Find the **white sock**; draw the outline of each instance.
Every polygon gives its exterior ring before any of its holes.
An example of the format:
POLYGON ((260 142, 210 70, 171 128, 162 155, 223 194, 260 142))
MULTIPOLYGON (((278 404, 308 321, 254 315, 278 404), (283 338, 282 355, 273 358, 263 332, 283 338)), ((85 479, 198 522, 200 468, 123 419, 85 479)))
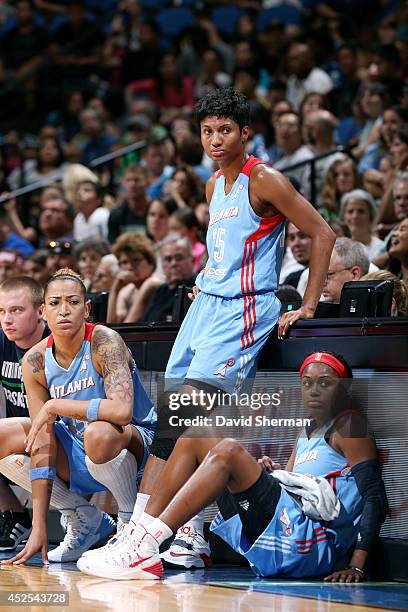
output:
POLYGON ((141 517, 144 512, 149 499, 151 495, 139 492, 138 491, 135 505, 130 521, 135 525, 138 523, 141 517))
POLYGON ((166 540, 173 535, 173 531, 159 518, 155 518, 150 524, 147 532, 143 537, 138 548, 138 554, 143 558, 147 558, 158 554, 160 545, 166 540))
POLYGON ((190 532, 194 532, 203 535, 204 521, 204 509, 197 514, 189 520, 186 522, 184 526, 180 528, 182 531, 183 527, 190 527, 190 532))
POLYGON ((139 542, 148 530, 149 525, 156 519, 150 515, 145 512, 143 512, 138 522, 130 534, 132 539, 135 544, 139 542))
MULTIPOLYGON (((27 491, 32 491, 29 475, 31 464, 31 460, 29 456, 25 455, 20 455, 14 454, 0 460, 0 472, 4 475, 27 491)), ((65 510, 74 510, 80 506, 87 506, 97 509, 88 502, 85 498, 74 492, 70 491, 64 482, 57 476, 53 483, 50 505, 63 512, 65 510)))
POLYGON ((86 464, 93 478, 105 486, 114 496, 118 505, 118 516, 123 522, 128 523, 132 515, 136 500, 137 492, 137 485, 136 481, 137 469, 137 463, 133 454, 124 448, 116 457, 105 463, 99 464, 93 463, 87 455, 85 459, 86 464))

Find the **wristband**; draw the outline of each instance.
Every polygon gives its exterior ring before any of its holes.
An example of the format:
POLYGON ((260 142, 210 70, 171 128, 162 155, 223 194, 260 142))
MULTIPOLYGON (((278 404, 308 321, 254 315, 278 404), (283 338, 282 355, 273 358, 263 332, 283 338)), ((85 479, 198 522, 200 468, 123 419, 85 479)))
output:
POLYGON ((348 569, 351 569, 364 576, 364 570, 362 570, 362 569, 355 566, 350 565, 349 564, 348 569))
POLYGON ((88 405, 87 412, 87 421, 89 422, 93 422, 98 420, 98 414, 100 403, 103 400, 100 398, 95 398, 90 400, 88 405))
POLYGON ((55 480, 56 476, 56 468, 53 466, 47 466, 43 467, 34 468, 30 469, 30 482, 38 479, 46 479, 55 480))

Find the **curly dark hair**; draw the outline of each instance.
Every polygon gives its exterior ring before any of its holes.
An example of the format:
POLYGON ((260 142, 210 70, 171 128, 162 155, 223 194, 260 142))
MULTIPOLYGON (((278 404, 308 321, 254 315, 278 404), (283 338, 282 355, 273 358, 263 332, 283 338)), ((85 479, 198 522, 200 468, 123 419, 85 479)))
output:
POLYGON ((231 87, 212 91, 207 94, 196 103, 195 112, 196 119, 199 124, 207 117, 223 117, 231 119, 236 122, 241 130, 245 127, 249 125, 250 115, 250 106, 245 96, 232 88, 231 87))

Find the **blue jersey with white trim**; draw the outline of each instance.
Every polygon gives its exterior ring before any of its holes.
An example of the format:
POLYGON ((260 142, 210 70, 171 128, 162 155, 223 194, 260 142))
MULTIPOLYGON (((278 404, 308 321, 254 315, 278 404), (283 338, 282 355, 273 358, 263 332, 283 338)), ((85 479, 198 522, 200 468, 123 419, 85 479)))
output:
POLYGON ((249 197, 249 181, 252 168, 263 161, 250 156, 243 167, 229 193, 225 194, 225 180, 221 171, 217 174, 213 193, 210 204, 210 218, 207 236, 207 249, 209 256, 207 263, 196 279, 196 285, 204 292, 223 297, 237 297, 277 290, 284 248, 284 235, 285 217, 280 213, 268 218, 263 218, 257 215, 252 208, 249 197))
POLYGON ((298 439, 293 472, 325 477, 332 486, 341 504, 340 515, 331 522, 316 521, 306 516, 295 498, 283 489, 273 517, 264 531, 255 542, 250 543, 243 532, 240 518, 237 514, 225 521, 219 512, 211 526, 211 530, 226 541, 233 549, 246 557, 255 573, 262 576, 283 576, 298 577, 320 575, 331 572, 337 559, 342 559, 356 540, 363 507, 363 502, 346 459, 329 446, 325 439, 325 433, 333 426, 333 420, 309 439, 304 430, 298 439))
MULTIPOLYGON (((81 348, 67 370, 57 363, 53 353, 53 335, 49 336, 45 354, 45 375, 51 398, 58 399, 89 400, 96 398, 106 399, 103 377, 97 372, 92 361, 91 346, 91 336, 96 325, 85 323, 85 336, 81 348)), ((136 365, 132 358, 132 374, 134 393, 133 415, 131 423, 140 426, 154 429, 157 419, 156 411, 141 382, 136 365)), ((85 429, 89 422, 62 416, 61 420, 65 422, 70 432, 79 438, 83 439, 85 429)))

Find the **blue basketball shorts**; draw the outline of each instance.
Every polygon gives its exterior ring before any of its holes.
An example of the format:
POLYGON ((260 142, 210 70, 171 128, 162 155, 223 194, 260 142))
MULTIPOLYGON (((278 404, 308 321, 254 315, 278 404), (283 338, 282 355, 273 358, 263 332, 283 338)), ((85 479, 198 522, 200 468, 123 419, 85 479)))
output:
MULTIPOLYGON (((54 429, 56 437, 65 450, 69 462, 70 472, 70 478, 69 489, 79 494, 88 494, 100 491, 105 491, 106 487, 93 478, 88 469, 85 460, 85 453, 83 440, 70 431, 66 423, 61 420, 55 422, 54 429)), ((155 430, 131 424, 140 432, 144 447, 144 452, 142 462, 138 467, 138 471, 135 477, 139 484, 149 454, 149 450, 154 437, 155 430)))
POLYGON ((254 378, 259 354, 279 318, 281 303, 272 290, 271 292, 235 298, 225 298, 201 292, 197 296, 190 307, 179 331, 170 356, 165 375, 167 391, 179 387, 185 379, 204 382, 228 393, 237 393, 243 390, 244 381, 254 378))

